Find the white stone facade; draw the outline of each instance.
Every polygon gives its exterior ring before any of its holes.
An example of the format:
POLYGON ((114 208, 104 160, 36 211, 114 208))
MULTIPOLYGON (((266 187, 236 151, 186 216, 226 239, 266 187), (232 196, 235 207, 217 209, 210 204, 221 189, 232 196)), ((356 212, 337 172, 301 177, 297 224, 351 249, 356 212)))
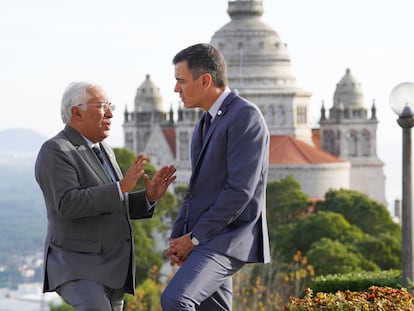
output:
POLYGON ((305 165, 272 165, 269 169, 269 180, 279 180, 288 176, 292 176, 296 180, 300 182, 301 186, 301 190, 311 198, 316 198, 318 199, 323 198, 326 192, 331 189, 335 190, 344 189, 349 189, 350 175, 350 165, 347 161, 340 163, 311 164, 305 165))

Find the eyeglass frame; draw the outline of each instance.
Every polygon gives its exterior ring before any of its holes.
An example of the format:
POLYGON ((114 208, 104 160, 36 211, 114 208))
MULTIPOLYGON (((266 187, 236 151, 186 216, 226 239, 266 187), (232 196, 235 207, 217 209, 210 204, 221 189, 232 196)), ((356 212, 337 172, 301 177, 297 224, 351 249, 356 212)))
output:
POLYGON ((87 103, 79 105, 80 106, 98 105, 100 106, 95 106, 100 109, 104 112, 108 111, 109 108, 111 111, 115 111, 116 107, 116 105, 115 105, 110 102, 96 102, 92 103, 87 103))

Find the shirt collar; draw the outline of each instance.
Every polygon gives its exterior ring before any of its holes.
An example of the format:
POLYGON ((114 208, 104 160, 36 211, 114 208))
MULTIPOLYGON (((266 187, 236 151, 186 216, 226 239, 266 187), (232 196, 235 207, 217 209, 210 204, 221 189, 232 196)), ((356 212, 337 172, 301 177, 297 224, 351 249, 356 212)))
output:
POLYGON ((217 113, 223 102, 228 95, 231 91, 227 86, 226 88, 223 92, 217 99, 213 104, 208 111, 212 117, 211 121, 213 121, 217 113))
POLYGON ((86 141, 88 146, 92 149, 93 147, 97 147, 100 148, 100 144, 98 143, 94 144, 94 143, 84 136, 82 134, 82 136, 85 140, 86 141))

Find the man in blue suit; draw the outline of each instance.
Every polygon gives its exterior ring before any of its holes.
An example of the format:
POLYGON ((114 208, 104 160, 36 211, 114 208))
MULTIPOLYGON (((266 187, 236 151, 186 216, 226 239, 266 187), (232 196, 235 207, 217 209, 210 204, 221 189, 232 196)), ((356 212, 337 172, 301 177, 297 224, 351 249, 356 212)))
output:
POLYGON ((179 93, 186 108, 200 108, 205 111, 193 134, 191 146, 192 173, 184 201, 172 229, 169 249, 167 253, 173 266, 177 263, 180 267, 163 293, 161 299, 162 306, 164 311, 177 310, 232 310, 232 275, 247 263, 270 262, 268 231, 266 217, 265 196, 268 170, 269 134, 264 118, 258 108, 230 90, 227 85, 225 60, 219 51, 209 44, 197 44, 180 51, 174 58, 176 84, 174 91, 179 93))

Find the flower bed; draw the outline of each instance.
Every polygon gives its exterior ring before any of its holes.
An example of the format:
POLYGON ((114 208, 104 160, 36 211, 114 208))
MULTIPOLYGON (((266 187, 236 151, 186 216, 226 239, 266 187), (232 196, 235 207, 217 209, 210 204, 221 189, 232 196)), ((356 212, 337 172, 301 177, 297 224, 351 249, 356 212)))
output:
POLYGON ((354 292, 347 290, 334 293, 325 293, 319 292, 315 295, 313 295, 312 290, 308 288, 305 292, 305 297, 301 299, 294 297, 290 297, 290 302, 284 306, 284 311, 306 311, 329 310, 341 310, 345 311, 358 310, 371 311, 369 310, 382 311, 414 311, 413 304, 413 296, 404 289, 397 289, 385 286, 386 287, 371 286, 367 291, 359 292, 354 292))

